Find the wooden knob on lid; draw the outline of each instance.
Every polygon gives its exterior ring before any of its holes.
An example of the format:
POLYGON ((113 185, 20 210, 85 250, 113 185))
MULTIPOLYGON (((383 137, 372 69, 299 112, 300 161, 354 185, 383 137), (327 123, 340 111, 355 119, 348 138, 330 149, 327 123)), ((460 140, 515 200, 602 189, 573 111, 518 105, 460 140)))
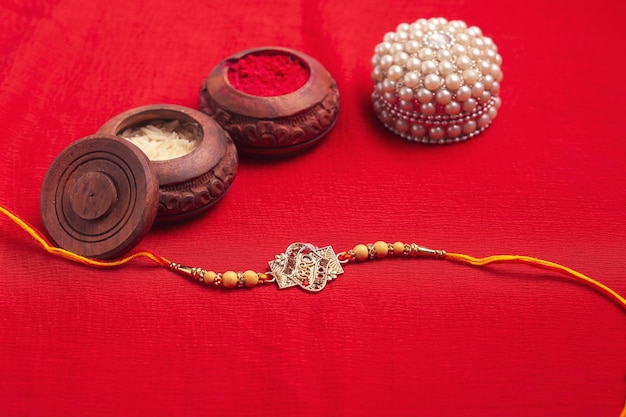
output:
POLYGON ((150 228, 156 217, 159 188, 152 164, 139 148, 125 140, 109 135, 92 135, 74 142, 53 161, 43 181, 40 198, 40 211, 45 228, 54 242, 62 248, 86 257, 104 259, 119 256, 134 247, 150 228))

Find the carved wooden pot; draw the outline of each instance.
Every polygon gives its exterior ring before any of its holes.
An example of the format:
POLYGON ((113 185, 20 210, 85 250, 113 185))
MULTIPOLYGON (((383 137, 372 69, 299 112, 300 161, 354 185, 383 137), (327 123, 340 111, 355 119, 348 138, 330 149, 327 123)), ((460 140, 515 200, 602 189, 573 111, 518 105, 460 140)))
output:
POLYGON ((199 96, 199 106, 201 110, 216 120, 231 136, 240 152, 259 157, 275 157, 290 156, 308 149, 318 143, 333 127, 337 119, 340 102, 339 91, 333 78, 317 60, 301 52, 281 47, 265 47, 240 52, 226 59, 216 66, 203 82, 199 96), (298 60, 308 69, 309 77, 301 87, 294 91, 285 94, 273 96, 259 96, 246 93, 235 88, 229 80, 229 70, 233 64, 249 55, 278 54, 287 54, 291 59, 298 60))
POLYGON ((160 104, 140 107, 129 110, 112 118, 99 129, 98 134, 118 136, 130 127, 144 126, 155 120, 178 120, 197 124, 199 133, 199 143, 191 152, 174 159, 151 161, 159 186, 158 207, 156 223, 167 223, 181 221, 201 214, 222 198, 229 189, 234 179, 238 165, 237 151, 231 138, 215 121, 202 112, 183 106, 160 104))

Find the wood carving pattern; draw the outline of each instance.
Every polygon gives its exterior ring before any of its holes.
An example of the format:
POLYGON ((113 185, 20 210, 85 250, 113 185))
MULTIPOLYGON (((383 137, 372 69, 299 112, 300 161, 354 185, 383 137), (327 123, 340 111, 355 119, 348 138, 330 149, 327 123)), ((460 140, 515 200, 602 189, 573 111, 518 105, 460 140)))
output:
POLYGON ((321 102, 308 109, 294 115, 270 119, 259 119, 248 117, 229 111, 218 105, 208 93, 205 85, 201 88, 199 103, 200 109, 218 122, 230 135, 238 146, 253 148, 271 148, 286 147, 303 143, 313 140, 326 133, 334 124, 338 116, 339 102, 339 93, 337 85, 333 83, 328 93, 321 102))
POLYGON ((223 157, 215 167, 205 174, 193 180, 180 184, 165 185, 160 187, 158 209, 156 222, 161 223, 177 222, 195 216, 208 209, 219 200, 231 186, 237 171, 238 161, 236 148, 231 138, 227 138, 227 143, 223 157))

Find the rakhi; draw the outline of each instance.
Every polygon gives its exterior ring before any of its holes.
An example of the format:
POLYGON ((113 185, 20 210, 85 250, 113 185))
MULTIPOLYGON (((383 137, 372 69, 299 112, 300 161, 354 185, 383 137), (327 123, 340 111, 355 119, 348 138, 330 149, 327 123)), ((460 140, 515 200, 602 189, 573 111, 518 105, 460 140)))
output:
POLYGON ((335 253, 331 246, 317 247, 308 243, 294 243, 288 246, 285 252, 276 256, 269 264, 269 271, 259 272, 253 270, 217 272, 201 268, 182 265, 149 251, 138 251, 116 260, 100 260, 86 257, 51 244, 42 233, 1 205, 0 212, 10 219, 30 235, 50 254, 87 266, 99 268, 110 268, 119 267, 139 258, 146 258, 163 267, 211 287, 228 289, 237 288, 250 288, 276 282, 280 289, 297 286, 309 292, 318 292, 324 288, 328 282, 336 278, 344 272, 343 265, 387 258, 434 258, 459 262, 480 267, 495 263, 521 263, 562 273, 597 290, 626 310, 626 299, 611 288, 577 271, 557 263, 533 257, 520 255, 496 255, 478 258, 463 254, 431 249, 414 243, 376 241, 370 244, 359 244, 348 250, 335 253))

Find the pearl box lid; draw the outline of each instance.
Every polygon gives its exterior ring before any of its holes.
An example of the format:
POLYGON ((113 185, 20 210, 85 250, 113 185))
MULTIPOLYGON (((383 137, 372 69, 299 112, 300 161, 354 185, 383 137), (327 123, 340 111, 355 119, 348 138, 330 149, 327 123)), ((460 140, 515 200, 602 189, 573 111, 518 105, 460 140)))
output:
POLYGON ((391 131, 410 141, 436 144, 455 143, 474 137, 486 129, 496 117, 501 101, 499 96, 502 77, 502 59, 492 39, 483 35, 481 29, 458 20, 449 21, 443 18, 418 19, 413 24, 401 23, 395 31, 385 34, 382 42, 376 46, 372 61, 372 79, 374 83, 372 98, 374 109, 380 121, 391 131))

